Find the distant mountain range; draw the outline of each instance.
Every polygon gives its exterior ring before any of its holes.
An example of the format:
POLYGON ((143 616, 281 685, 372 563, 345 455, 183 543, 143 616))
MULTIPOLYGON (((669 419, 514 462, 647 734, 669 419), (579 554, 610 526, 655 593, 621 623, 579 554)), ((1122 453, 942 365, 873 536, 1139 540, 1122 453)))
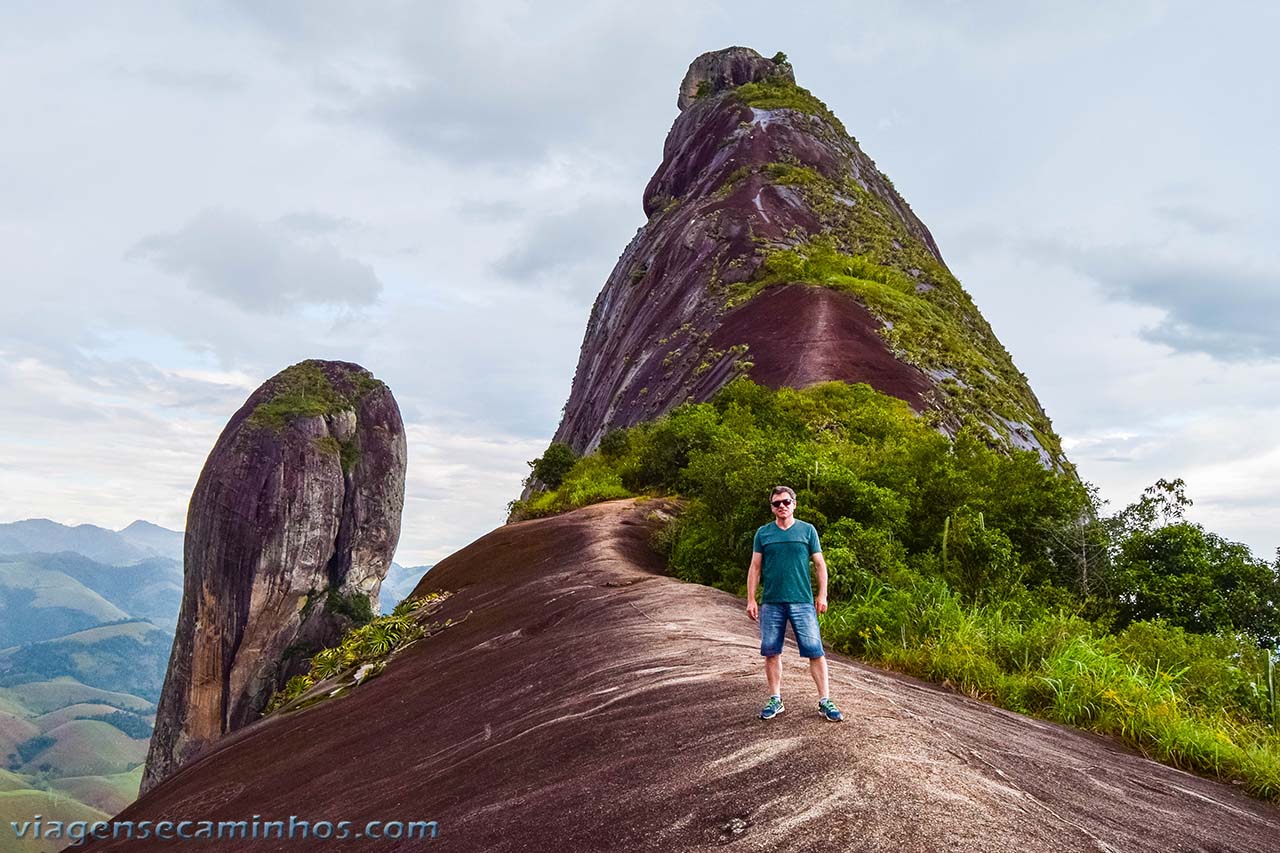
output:
MULTIPOLYGON (((140 519, 117 531, 89 524, 67 526, 45 518, 0 524, 0 794, 0 823, 33 810, 70 819, 100 819, 121 809, 136 797, 155 709, 165 675, 183 591, 183 534, 140 519)), ((406 567, 393 563, 384 581, 380 603, 384 614, 408 595, 431 566, 406 567)))
POLYGON ((433 566, 429 565, 406 567, 393 562, 382 584, 380 598, 380 609, 383 614, 390 613, 398 603, 410 594, 421 579, 433 566))
MULTIPOLYGON (((82 590, 71 591, 74 582, 59 577, 55 585, 65 589, 61 597, 71 596, 102 617, 92 625, 125 617, 120 614, 105 616, 112 602, 134 617, 144 618, 172 632, 181 600, 183 577, 182 567, 184 534, 140 519, 118 531, 87 524, 68 526, 44 518, 0 524, 0 564, 13 564, 9 558, 20 555, 44 569, 61 572, 106 599, 108 606, 90 607, 91 596, 82 590), (101 571, 103 566, 118 567, 114 572, 101 571)), ((431 565, 405 567, 393 562, 382 585, 381 610, 386 613, 410 593, 431 565)), ((25 640, 44 639, 65 632, 51 629, 36 632, 44 636, 27 636, 25 640)), ((0 623, 0 648, 16 640, 6 638, 6 627, 0 623)), ((21 631, 10 629, 7 636, 16 637, 21 631)), ((0 573, 0 587, 6 583, 0 573)))
POLYGON ((136 796, 159 695, 165 674, 183 588, 183 534, 139 519, 119 532, 88 524, 67 526, 44 518, 0 524, 0 792, 0 819, 20 817, 25 809, 75 819, 100 819, 118 811, 136 796))
POLYGON ((183 534, 142 520, 136 521, 118 532, 88 524, 68 526, 46 519, 30 519, 0 525, 0 554, 47 553, 72 552, 107 565, 124 565, 151 558, 161 557, 182 562, 183 534))

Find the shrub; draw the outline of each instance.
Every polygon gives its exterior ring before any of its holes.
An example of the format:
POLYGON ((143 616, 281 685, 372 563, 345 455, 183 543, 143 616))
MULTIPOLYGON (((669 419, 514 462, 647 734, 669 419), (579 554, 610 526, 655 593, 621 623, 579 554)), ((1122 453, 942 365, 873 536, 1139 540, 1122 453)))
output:
POLYGON ((1157 529, 1145 515, 1121 526, 1097 519, 1097 503, 1071 474, 1044 468, 1036 454, 990 446, 983 427, 965 428, 951 441, 912 413, 906 404, 860 384, 826 383, 807 388, 770 390, 739 377, 705 403, 681 405, 657 420, 610 434, 598 453, 575 461, 559 488, 524 501, 525 518, 624 494, 679 494, 686 508, 654 537, 674 576, 743 593, 754 530, 771 519, 766 500, 772 486, 786 482, 798 491, 797 516, 818 526, 828 569, 830 610, 822 618, 824 634, 833 647, 923 678, 951 682, 957 689, 1017 710, 1121 736, 1146 752, 1175 764, 1241 778, 1253 792, 1280 791, 1274 680, 1256 633, 1238 630, 1223 601, 1243 601, 1264 617, 1273 618, 1280 595, 1266 596, 1271 574, 1182 521, 1157 529), (1075 585, 1081 567, 1061 536, 1063 531, 1079 531, 1086 547, 1129 554, 1148 560, 1148 591, 1173 582, 1160 574, 1162 553, 1179 560, 1198 555, 1188 571, 1166 571, 1170 577, 1229 579, 1222 590, 1195 600, 1216 603, 1195 625, 1132 619, 1111 635, 1111 611, 1124 602, 1108 597, 1106 585, 1075 585))
POLYGON ((538 481, 550 489, 559 488, 566 474, 572 469, 578 458, 577 454, 568 445, 557 442, 552 442, 542 456, 528 462, 532 470, 529 480, 538 481))
POLYGON ((269 714, 299 698, 318 683, 365 664, 372 664, 378 672, 389 655, 426 634, 431 626, 422 625, 422 614, 445 597, 439 594, 432 594, 406 599, 398 604, 391 614, 373 619, 346 632, 337 645, 317 652, 311 659, 308 673, 291 678, 271 699, 262 713, 269 714))
POLYGON ((345 596, 338 591, 330 588, 326 594, 325 607, 326 611, 344 616, 356 625, 363 625, 371 621, 374 617, 371 601, 368 596, 353 592, 345 596))

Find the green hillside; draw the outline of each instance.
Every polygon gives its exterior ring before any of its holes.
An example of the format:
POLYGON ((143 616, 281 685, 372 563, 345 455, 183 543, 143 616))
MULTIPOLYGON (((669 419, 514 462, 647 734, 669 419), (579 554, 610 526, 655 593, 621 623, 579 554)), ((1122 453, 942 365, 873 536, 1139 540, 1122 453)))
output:
POLYGON ((31 790, 0 792, 0 817, 6 818, 2 827, 5 853, 43 853, 61 850, 68 845, 68 839, 57 840, 53 839, 38 840, 31 837, 31 831, 25 839, 16 838, 14 830, 9 826, 9 821, 32 821, 35 815, 41 815, 46 826, 51 822, 96 821, 107 820, 109 814, 54 792, 31 790))
POLYGON ((91 720, 73 720, 52 730, 41 738, 53 741, 50 745, 38 752, 26 762, 22 770, 27 773, 42 772, 58 778, 95 775, 106 775, 127 772, 145 760, 148 744, 146 740, 130 738, 114 726, 104 722, 91 720))
MULTIPOLYGON (((51 791, 64 814, 116 813, 136 798, 155 707, 139 697, 93 688, 65 678, 0 689, 0 703, 10 711, 0 713, 0 768, 0 792, 29 794, 26 798, 0 797, 0 828, 12 821, 32 818, 31 801, 48 802, 51 791)), ((129 636, 129 631, 105 630, 107 637, 129 636)), ((0 843, 0 851, 12 849, 0 843)), ((20 847, 15 849, 43 849, 36 847, 20 847)), ((51 818, 50 810, 41 812, 51 818)))
POLYGON ((0 647, 49 639, 109 622, 127 620, 130 615, 74 578, 59 571, 46 569, 27 561, 0 558, 0 647))
MULTIPOLYGON (((47 817, 87 818, 118 812, 136 797, 159 694, 165 674, 182 593, 181 534, 138 521, 120 535, 87 526, 68 528, 49 522, 0 525, 0 559, 0 769, 0 792, 10 795, 0 801, 0 827, 40 812, 47 817)), ((65 845, 55 840, 46 844, 0 845, 0 850, 57 849, 65 845)))
POLYGON ((29 788, 28 780, 21 776, 11 771, 0 769, 0 793, 18 790, 23 790, 29 788))
POLYGON ((154 712, 154 706, 151 702, 132 695, 87 686, 69 677, 60 677, 48 681, 29 683, 14 687, 0 688, 0 708, 7 702, 27 711, 31 716, 38 716, 74 704, 95 702, 138 713, 148 714, 154 712))
POLYGON ((54 639, 5 650, 0 655, 0 683, 9 686, 67 676, 88 686, 133 694, 151 701, 158 701, 173 640, 170 634, 146 621, 134 621, 91 628, 54 639))
POLYGON ((70 777, 59 779, 53 784, 54 790, 61 792, 91 807, 96 808, 111 814, 116 814, 136 799, 141 783, 143 768, 139 765, 131 771, 103 776, 70 777))
POLYGON ((99 703, 78 703, 48 713, 35 718, 33 722, 42 734, 72 720, 94 718, 118 712, 117 708, 99 703))
POLYGON ((0 760, 14 752, 18 745, 41 733, 39 727, 23 715, 17 715, 0 711, 0 760))
POLYGON ((95 561, 79 554, 65 553, 28 555, 22 559, 47 571, 56 571, 78 581, 136 619, 145 619, 172 631, 180 608, 183 586, 183 569, 181 561, 165 558, 151 558, 129 565, 110 565, 95 561))

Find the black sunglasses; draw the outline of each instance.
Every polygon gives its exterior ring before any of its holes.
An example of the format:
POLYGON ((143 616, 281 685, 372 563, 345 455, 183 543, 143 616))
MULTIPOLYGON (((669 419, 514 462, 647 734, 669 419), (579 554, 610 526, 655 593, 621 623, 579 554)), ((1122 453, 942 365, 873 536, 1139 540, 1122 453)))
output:
POLYGON ((775 508, 785 506, 789 506, 793 503, 791 499, 787 498, 788 499, 783 499, 771 501, 771 505, 775 508))

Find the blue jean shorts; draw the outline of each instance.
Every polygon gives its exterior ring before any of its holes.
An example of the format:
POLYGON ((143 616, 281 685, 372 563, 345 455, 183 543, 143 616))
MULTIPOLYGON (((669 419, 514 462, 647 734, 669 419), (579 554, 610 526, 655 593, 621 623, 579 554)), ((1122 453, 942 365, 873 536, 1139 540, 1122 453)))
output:
POLYGON ((815 604, 807 602, 762 603, 759 608, 759 618, 761 634, 761 656, 781 655, 785 636, 787 621, 791 622, 793 633, 801 656, 807 658, 818 658, 824 656, 815 604))

